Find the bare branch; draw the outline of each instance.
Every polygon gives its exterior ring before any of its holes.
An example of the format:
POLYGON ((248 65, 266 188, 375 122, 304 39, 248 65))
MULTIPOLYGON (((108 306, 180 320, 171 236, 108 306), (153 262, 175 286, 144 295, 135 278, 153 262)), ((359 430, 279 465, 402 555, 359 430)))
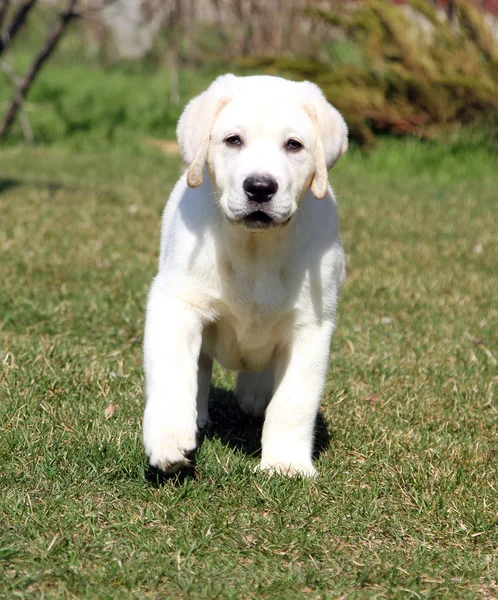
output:
POLYGON ((1 39, 1 34, 3 22, 5 18, 5 16, 9 6, 10 0, 0 0, 0 37, 1 39))
POLYGON ((10 46, 13 40, 25 21, 29 13, 38 0, 26 0, 19 8, 14 15, 7 31, 4 36, 0 36, 0 55, 10 46))
POLYGON ((37 74, 55 49, 61 38, 68 24, 76 15, 74 10, 77 0, 68 0, 65 11, 60 15, 59 22, 50 34, 45 44, 26 73, 21 83, 18 87, 0 128, 0 139, 5 136, 16 116, 37 74))
MULTIPOLYGON (((34 141, 34 136, 30 121, 26 110, 21 106, 19 114, 19 118, 24 137, 29 144, 33 145, 35 140, 34 141)), ((0 61, 0 69, 7 77, 15 88, 20 85, 21 81, 17 76, 12 68, 6 63, 0 61)))

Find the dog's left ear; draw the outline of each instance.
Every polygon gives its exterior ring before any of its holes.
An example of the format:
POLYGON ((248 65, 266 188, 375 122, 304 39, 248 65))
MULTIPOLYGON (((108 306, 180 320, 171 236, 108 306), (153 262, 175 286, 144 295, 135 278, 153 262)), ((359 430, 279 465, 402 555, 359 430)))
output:
POLYGON ((323 199, 328 191, 328 172, 346 151, 348 147, 348 128, 341 114, 332 105, 328 103, 321 90, 314 83, 304 82, 306 100, 304 107, 315 127, 316 138, 315 151, 315 171, 311 184, 311 190, 316 198, 323 199))
POLYGON ((177 136, 181 154, 188 168, 187 181, 189 187, 197 187, 203 182, 204 168, 208 152, 211 131, 215 121, 222 109, 228 104, 236 77, 230 73, 216 79, 207 90, 189 102, 179 120, 177 128, 177 136))

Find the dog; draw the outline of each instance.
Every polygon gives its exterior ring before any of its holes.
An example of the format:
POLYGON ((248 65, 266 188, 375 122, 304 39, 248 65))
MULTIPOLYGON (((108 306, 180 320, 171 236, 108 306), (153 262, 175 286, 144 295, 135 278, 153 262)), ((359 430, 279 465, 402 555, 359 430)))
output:
POLYGON ((348 129, 340 113, 327 102, 319 87, 309 82, 294 82, 271 76, 237 77, 229 73, 216 79, 206 91, 188 103, 178 123, 177 138, 187 170, 175 186, 163 214, 158 274, 152 282, 147 305, 144 344, 146 404, 143 423, 143 442, 151 465, 171 474, 186 466, 196 446, 197 431, 209 422, 208 400, 213 358, 226 368, 238 371, 235 393, 243 413, 264 417, 260 469, 288 475, 317 476, 312 460, 314 427, 324 387, 338 299, 345 276, 345 258, 339 235, 336 203, 327 173, 348 147, 348 129))

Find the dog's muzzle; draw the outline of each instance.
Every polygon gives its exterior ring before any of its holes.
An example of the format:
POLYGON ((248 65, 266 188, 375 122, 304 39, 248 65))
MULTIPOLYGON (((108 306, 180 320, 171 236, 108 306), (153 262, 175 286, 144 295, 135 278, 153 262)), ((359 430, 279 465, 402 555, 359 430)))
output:
POLYGON ((268 208, 267 203, 270 202, 278 190, 278 183, 274 178, 268 175, 251 175, 246 178, 243 183, 243 189, 249 202, 249 207, 254 209, 243 218, 244 225, 250 229, 264 229, 279 224, 268 213, 268 208))

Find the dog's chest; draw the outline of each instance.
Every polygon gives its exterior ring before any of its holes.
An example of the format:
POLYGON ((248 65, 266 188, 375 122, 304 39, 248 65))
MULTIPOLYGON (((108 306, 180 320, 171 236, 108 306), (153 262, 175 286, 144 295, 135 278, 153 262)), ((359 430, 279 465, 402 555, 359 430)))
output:
POLYGON ((244 369, 251 370, 260 370, 265 368, 270 361, 278 344, 286 338, 288 330, 292 327, 293 316, 291 286, 284 269, 269 269, 256 273, 247 273, 227 272, 221 283, 221 297, 217 320, 206 329, 204 337, 204 350, 214 357, 225 367, 236 370, 244 369))

